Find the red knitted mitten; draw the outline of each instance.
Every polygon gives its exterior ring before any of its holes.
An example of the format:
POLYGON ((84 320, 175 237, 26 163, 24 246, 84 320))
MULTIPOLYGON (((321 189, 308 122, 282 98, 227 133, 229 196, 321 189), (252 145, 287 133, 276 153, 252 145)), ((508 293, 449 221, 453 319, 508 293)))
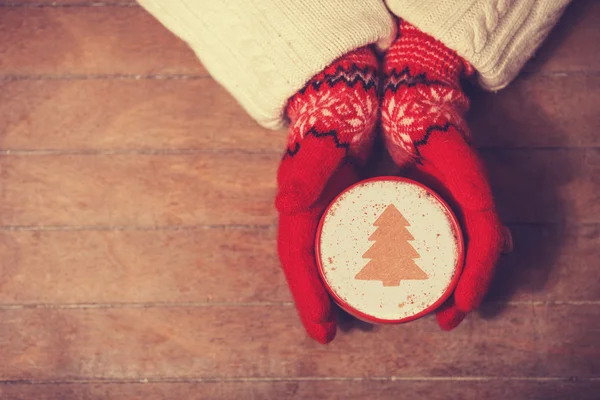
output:
POLYGON ((358 180, 354 165, 364 163, 371 152, 378 111, 378 62, 371 48, 361 48, 348 54, 337 60, 316 76, 299 92, 290 99, 286 111, 290 124, 289 142, 278 172, 279 189, 275 203, 280 213, 278 247, 280 260, 301 319, 309 335, 321 343, 327 343, 335 337, 336 326, 329 297, 320 279, 315 261, 315 236, 321 214, 337 194, 358 180))
POLYGON ((438 324, 447 331, 457 326, 467 313, 478 307, 489 287, 495 266, 502 251, 509 246, 509 233, 499 219, 483 164, 470 143, 470 131, 464 119, 469 103, 460 86, 460 76, 471 74, 473 69, 460 57, 437 40, 427 35, 408 23, 401 21, 399 27, 399 36, 388 51, 384 63, 386 79, 382 104, 382 124, 385 142, 390 154, 397 164, 408 169, 408 174, 439 192, 450 204, 461 222, 466 244, 466 258, 462 274, 453 296, 437 313, 438 324))

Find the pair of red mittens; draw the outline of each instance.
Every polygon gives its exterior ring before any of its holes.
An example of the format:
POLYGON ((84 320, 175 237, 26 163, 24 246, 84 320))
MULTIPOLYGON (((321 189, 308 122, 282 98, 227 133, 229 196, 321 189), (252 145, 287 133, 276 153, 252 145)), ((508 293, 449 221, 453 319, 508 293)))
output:
POLYGON ((439 325, 446 330, 456 327, 468 313, 479 306, 488 288, 500 254, 509 244, 509 233, 499 219, 483 165, 469 141, 470 134, 464 118, 469 103, 460 86, 460 77, 471 73, 469 65, 453 51, 409 24, 401 21, 397 38, 385 55, 382 72, 374 51, 368 47, 358 49, 336 60, 289 100, 286 112, 290 122, 289 142, 278 172, 278 191, 276 205, 280 215, 278 245, 280 259, 300 317, 309 335, 323 344, 335 338, 336 326, 331 301, 319 276, 315 258, 315 237, 321 215, 335 196, 359 179, 358 171, 370 157, 380 110, 383 137, 387 148, 394 161, 406 171, 406 175, 434 189, 451 205, 461 223, 466 243, 466 257, 463 271, 453 295, 436 313, 439 325), (381 73, 385 78, 383 82, 383 97, 378 93, 381 73))

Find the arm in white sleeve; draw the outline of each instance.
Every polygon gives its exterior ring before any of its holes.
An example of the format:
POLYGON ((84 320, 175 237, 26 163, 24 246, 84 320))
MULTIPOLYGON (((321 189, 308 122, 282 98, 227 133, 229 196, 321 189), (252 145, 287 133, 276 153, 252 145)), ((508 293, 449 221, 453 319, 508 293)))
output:
POLYGON ((524 65, 528 61, 560 17, 570 0, 386 0, 388 7, 394 14, 412 24, 424 32, 434 37, 456 52, 465 59, 478 71, 480 84, 488 90, 498 90, 509 84, 516 76, 524 65))
POLYGON ((265 127, 276 129, 284 124, 283 112, 288 99, 299 90, 315 75, 337 58, 352 50, 373 43, 390 43, 395 35, 395 22, 382 0, 138 0, 140 4, 170 30, 189 44, 211 75, 231 93, 253 118, 265 127))

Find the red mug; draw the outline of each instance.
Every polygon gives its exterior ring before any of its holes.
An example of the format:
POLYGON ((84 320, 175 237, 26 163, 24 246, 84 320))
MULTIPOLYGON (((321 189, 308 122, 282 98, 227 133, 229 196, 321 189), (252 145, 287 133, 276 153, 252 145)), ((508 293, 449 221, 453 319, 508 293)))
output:
POLYGON ((440 196, 420 183, 408 179, 396 177, 379 177, 360 182, 343 191, 330 205, 322 216, 316 237, 316 257, 321 278, 335 302, 348 313, 366 322, 382 324, 402 323, 414 320, 434 311, 450 296, 458 281, 464 260, 464 243, 459 223, 449 207, 440 196))

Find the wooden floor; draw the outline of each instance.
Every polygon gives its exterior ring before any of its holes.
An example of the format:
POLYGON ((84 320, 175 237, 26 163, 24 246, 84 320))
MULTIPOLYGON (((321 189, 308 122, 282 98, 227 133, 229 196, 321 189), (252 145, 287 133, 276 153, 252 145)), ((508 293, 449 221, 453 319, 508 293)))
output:
POLYGON ((92 5, 92 0, 0 0, 0 400, 138 399, 515 399, 600 399, 600 1, 576 0, 539 54, 514 84, 496 96, 473 90, 472 127, 490 171, 501 211, 514 233, 517 251, 504 259, 493 290, 484 308, 451 333, 441 332, 431 317, 399 327, 365 327, 348 322, 331 346, 320 346, 306 337, 298 321, 276 257, 275 173, 286 134, 261 130, 209 76, 188 49, 130 0, 106 1, 92 5))

